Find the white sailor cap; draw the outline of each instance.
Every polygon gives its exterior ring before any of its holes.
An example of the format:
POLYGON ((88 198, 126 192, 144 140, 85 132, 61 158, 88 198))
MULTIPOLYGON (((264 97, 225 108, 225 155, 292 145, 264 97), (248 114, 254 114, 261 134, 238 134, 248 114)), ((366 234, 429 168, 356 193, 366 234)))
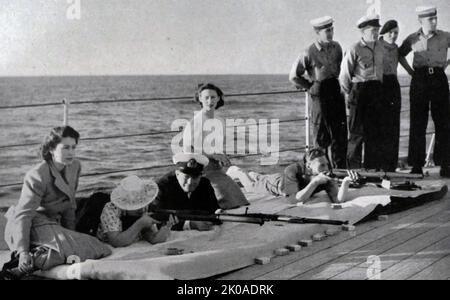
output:
POLYGON ((315 28, 313 29, 320 30, 325 29, 333 26, 334 21, 332 17, 328 16, 324 16, 324 17, 317 18, 310 21, 310 24, 315 28))
POLYGON ((358 20, 357 25, 357 27, 361 29, 366 27, 368 26, 377 27, 381 27, 380 23, 380 19, 379 15, 375 14, 371 15, 368 15, 364 16, 358 20))
POLYGON ((420 6, 416 8, 416 12, 419 18, 422 18, 433 17, 437 15, 437 8, 434 6, 420 6))

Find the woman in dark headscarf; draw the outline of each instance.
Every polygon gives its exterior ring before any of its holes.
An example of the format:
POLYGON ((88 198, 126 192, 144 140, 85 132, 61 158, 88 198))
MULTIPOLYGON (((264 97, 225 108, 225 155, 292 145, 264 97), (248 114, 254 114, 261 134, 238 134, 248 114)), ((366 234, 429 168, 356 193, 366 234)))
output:
POLYGON ((383 87, 385 106, 390 108, 386 110, 387 114, 383 116, 381 116, 383 119, 385 139, 384 147, 386 147, 384 152, 386 156, 383 163, 384 164, 383 169, 390 172, 395 171, 398 163, 399 142, 400 128, 401 93, 401 92, 397 74, 397 69, 399 61, 398 46, 396 43, 399 33, 398 23, 394 20, 389 20, 384 25, 380 31, 380 41, 383 46, 384 50, 383 87))

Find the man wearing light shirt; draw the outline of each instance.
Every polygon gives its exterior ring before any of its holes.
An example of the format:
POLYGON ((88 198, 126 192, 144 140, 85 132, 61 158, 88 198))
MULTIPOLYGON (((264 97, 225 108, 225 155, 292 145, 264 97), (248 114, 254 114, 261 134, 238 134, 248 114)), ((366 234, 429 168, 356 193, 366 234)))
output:
POLYGON ((342 62, 341 71, 339 78, 342 90, 345 92, 349 111, 349 138, 347 154, 348 166, 351 169, 362 168, 362 148, 364 144, 364 167, 367 169, 382 169, 384 156, 383 151, 385 151, 382 146, 383 142, 382 121, 380 117, 385 109, 382 99, 383 61, 384 48, 378 41, 378 36, 380 25, 378 15, 366 16, 360 19, 357 24, 362 36, 361 40, 350 47, 346 53, 342 62))
POLYGON ((436 140, 433 155, 434 164, 441 165, 440 176, 450 178, 450 127, 449 86, 445 70, 449 63, 447 59, 448 48, 450 47, 450 32, 437 30, 437 10, 435 6, 422 7, 415 9, 421 25, 420 30, 408 36, 399 49, 399 56, 406 57, 412 50, 413 54, 413 69, 407 64, 402 64, 412 77, 410 92, 410 133, 408 157, 408 163, 413 166, 412 173, 423 173, 422 168, 425 162, 426 142, 426 132, 428 121, 428 115, 430 109, 435 128, 436 140))
POLYGON ((315 147, 320 147, 326 152, 330 151, 333 166, 339 168, 346 168, 347 134, 347 124, 345 108, 345 101, 340 89, 338 78, 342 59, 342 49, 339 43, 333 40, 334 33, 333 20, 330 16, 326 16, 310 21, 317 36, 317 40, 308 47, 299 57, 293 66, 289 76, 290 81, 297 87, 307 89, 311 97, 311 115, 315 147))

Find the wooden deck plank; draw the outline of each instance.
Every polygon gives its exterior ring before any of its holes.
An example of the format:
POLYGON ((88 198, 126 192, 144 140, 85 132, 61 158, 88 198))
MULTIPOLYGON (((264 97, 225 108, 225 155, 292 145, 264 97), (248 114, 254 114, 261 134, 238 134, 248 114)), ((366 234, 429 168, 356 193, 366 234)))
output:
MULTIPOLYGON (((401 280, 407 279, 413 276, 441 259, 450 253, 450 236, 447 237, 433 244, 417 253, 412 257, 404 260, 396 264, 390 268, 382 272, 381 275, 382 278, 388 280, 392 279, 401 280)), ((448 225, 450 226, 450 222, 448 225)))
POLYGON ((333 258, 331 261, 314 268, 303 274, 294 278, 295 280, 316 279, 328 279, 341 273, 366 261, 369 256, 374 255, 378 255, 428 231, 430 231, 439 226, 444 222, 449 221, 449 215, 444 213, 439 213, 428 218, 410 226, 403 228, 398 231, 388 235, 383 236, 364 246, 339 257, 333 258))
POLYGON ((354 239, 356 237, 375 230, 379 228, 395 224, 399 225, 411 222, 420 218, 425 218, 434 215, 443 209, 441 202, 434 202, 402 212, 392 215, 388 222, 381 222, 376 221, 364 223, 358 226, 355 234, 347 232, 342 232, 338 235, 320 243, 313 244, 310 248, 304 249, 298 253, 284 257, 276 258, 269 264, 264 266, 252 266, 226 275, 217 279, 252 279, 283 267, 303 258, 308 257, 334 247, 346 241, 354 239))
POLYGON ((449 280, 450 278, 450 255, 446 255, 446 256, 442 258, 408 279, 411 280, 449 280))
MULTIPOLYGON (((381 273, 395 265, 413 256, 417 253, 425 249, 430 245, 436 243, 449 236, 450 234, 448 226, 450 226, 450 222, 448 222, 428 232, 423 233, 417 237, 402 244, 378 256, 381 262, 381 273)), ((364 262, 350 269, 329 279, 345 280, 348 279, 367 279, 367 271, 370 266, 368 262, 364 262)))
MULTIPOLYGON (((270 279, 278 280, 289 279, 295 279, 300 275, 320 265, 327 264, 331 262, 335 259, 343 256, 350 252, 360 249, 376 240, 380 239, 399 231, 402 227, 402 223, 398 224, 391 224, 380 227, 380 228, 358 236, 353 239, 344 242, 334 247, 316 254, 310 257, 300 260, 282 268, 273 271, 257 278, 261 280, 270 279)), ((428 218, 411 220, 412 222, 419 223, 428 218)), ((412 226, 411 225, 410 221, 406 227, 412 226)))

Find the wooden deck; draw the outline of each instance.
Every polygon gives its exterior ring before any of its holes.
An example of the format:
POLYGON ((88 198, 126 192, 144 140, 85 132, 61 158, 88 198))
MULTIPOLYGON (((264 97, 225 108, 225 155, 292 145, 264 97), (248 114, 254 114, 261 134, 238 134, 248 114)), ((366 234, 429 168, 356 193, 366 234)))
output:
MULTIPOLYGON (((288 255, 273 258, 268 265, 255 265, 223 275, 214 277, 221 280, 237 279, 248 280, 314 280, 333 279, 337 280, 354 279, 450 279, 450 193, 445 198, 399 213, 389 215, 388 220, 378 221, 372 221, 356 226, 355 232, 347 232, 341 231, 338 235, 329 237, 323 241, 314 242, 311 246, 302 249, 298 252, 292 252, 288 255)), ((8 251, 0 251, 0 266, 10 257, 8 251)), ((440 179, 436 174, 436 168, 428 179, 440 179)), ((2 240, 0 246, 1 250, 7 250, 6 246, 2 240)), ((0 213, 0 230, 4 222, 0 213)), ((445 181, 450 187, 450 180, 445 181)))
MULTIPOLYGON (((391 279, 450 279, 450 196, 448 193, 445 198, 402 212, 390 215, 387 220, 379 221, 371 221, 357 226, 355 232, 342 232, 323 241, 317 242, 306 248, 302 248, 300 252, 293 252, 287 256, 274 257, 268 265, 255 265, 215 278, 223 280, 232 280, 236 279, 251 280, 339 280, 355 279, 357 280, 374 279, 386 280, 391 279)), ((450 180, 446 183, 450 186, 450 180)))

